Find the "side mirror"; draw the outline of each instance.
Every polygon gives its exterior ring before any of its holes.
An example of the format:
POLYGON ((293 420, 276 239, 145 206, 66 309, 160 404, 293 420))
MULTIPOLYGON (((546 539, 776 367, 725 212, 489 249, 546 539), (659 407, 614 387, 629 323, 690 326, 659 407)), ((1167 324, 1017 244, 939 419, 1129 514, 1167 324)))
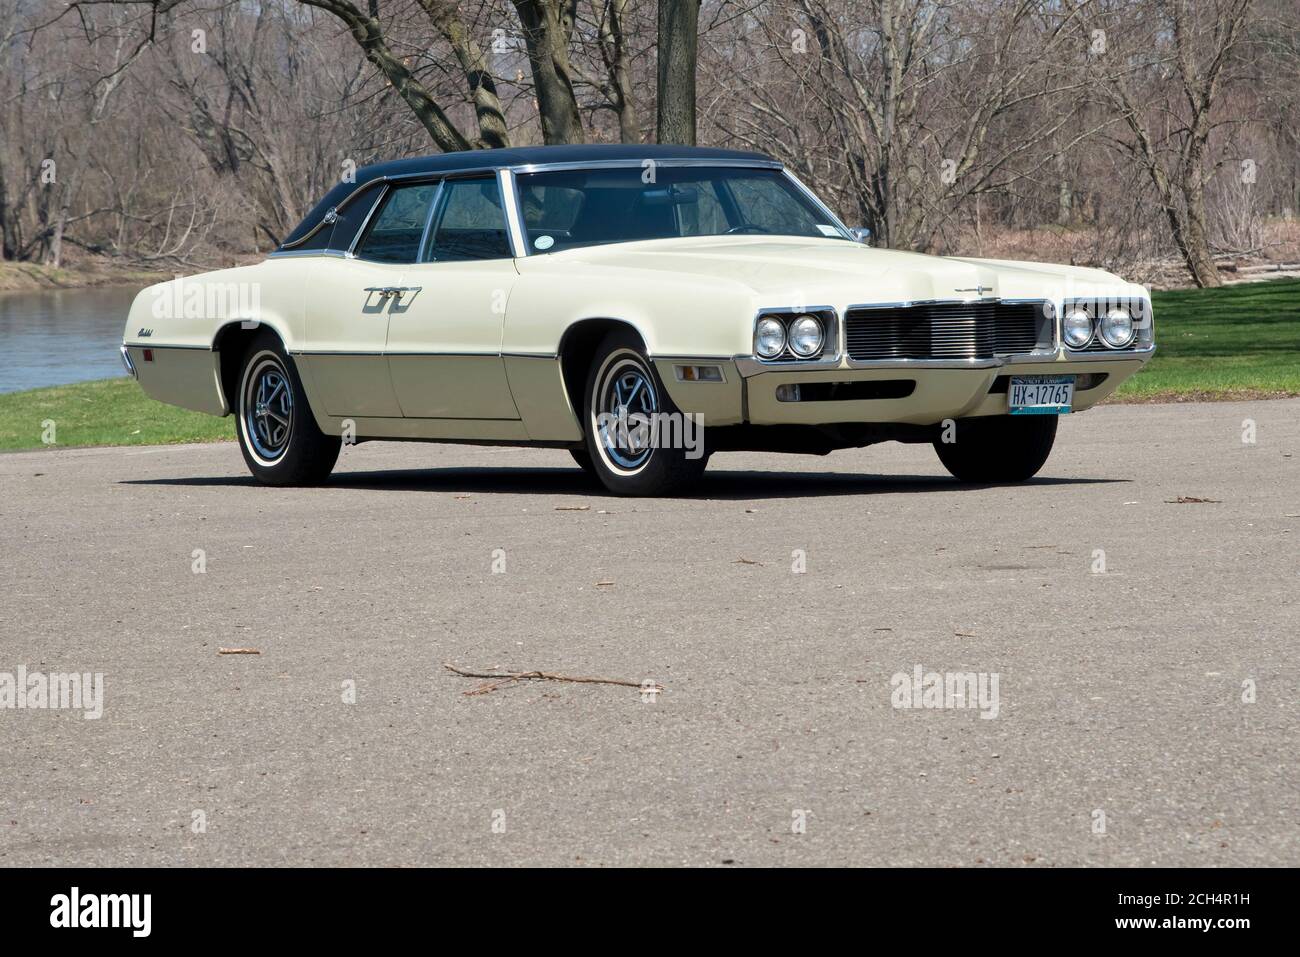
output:
POLYGON ((870 245, 871 233, 871 229, 864 227, 852 227, 850 232, 855 241, 866 245, 870 245))

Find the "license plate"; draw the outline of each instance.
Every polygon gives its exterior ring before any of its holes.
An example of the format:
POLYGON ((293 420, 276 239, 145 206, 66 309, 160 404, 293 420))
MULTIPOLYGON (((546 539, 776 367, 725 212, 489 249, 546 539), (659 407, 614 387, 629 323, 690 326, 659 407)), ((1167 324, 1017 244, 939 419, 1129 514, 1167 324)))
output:
POLYGON ((1010 414, 1040 414, 1059 415, 1071 412, 1075 379, 1074 375, 1058 376, 1011 376, 1009 388, 1010 414))

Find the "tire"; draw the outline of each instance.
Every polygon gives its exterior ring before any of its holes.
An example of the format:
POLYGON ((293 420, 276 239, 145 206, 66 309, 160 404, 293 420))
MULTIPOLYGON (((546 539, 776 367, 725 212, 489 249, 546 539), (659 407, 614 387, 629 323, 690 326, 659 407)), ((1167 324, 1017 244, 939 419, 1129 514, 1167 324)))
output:
POLYGON ((689 449, 670 447, 671 443, 647 441, 651 428, 637 429, 633 417, 655 413, 680 414, 650 363, 639 338, 629 330, 621 329, 610 332, 598 347, 589 368, 584 395, 585 450, 594 474, 611 493, 632 496, 661 496, 683 491, 698 481, 707 464, 707 454, 701 446, 696 457, 688 458, 689 449), (626 409, 631 428, 601 428, 598 415, 617 415, 619 409, 626 409))
POLYGON ((935 441, 934 447, 942 463, 953 476, 963 482, 988 484, 1024 482, 1033 477, 1043 466, 1052 451, 1059 416, 1034 415, 1024 416, 999 415, 957 420, 954 442, 935 441))
POLYGON ((570 449, 569 451, 575 463, 586 473, 590 476, 596 477, 596 472, 590 456, 584 447, 584 449, 570 449))
POLYGON ((251 473, 260 483, 276 486, 318 485, 328 477, 338 457, 342 439, 321 433, 313 416, 299 376, 278 338, 263 331, 250 344, 241 365, 236 413, 239 442, 244 459, 251 473))

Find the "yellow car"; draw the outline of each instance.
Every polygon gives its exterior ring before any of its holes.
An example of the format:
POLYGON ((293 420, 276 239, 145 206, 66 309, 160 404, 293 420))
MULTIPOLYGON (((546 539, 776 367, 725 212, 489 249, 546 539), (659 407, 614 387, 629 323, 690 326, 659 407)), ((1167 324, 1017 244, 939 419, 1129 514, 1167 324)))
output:
POLYGON ((1150 298, 1144 289, 1098 269, 945 257, 871 248, 863 230, 848 228, 779 162, 758 153, 666 146, 559 146, 455 153, 370 166, 335 187, 265 262, 152 285, 136 298, 126 324, 122 359, 149 396, 216 415, 235 414, 244 458, 257 479, 281 486, 325 481, 344 442, 389 439, 562 447, 614 493, 674 493, 698 478, 713 452, 733 450, 825 452, 891 440, 933 443, 943 464, 960 480, 978 482, 1024 481, 1039 471, 1051 450, 1059 415, 1089 408, 1140 368, 1154 350, 1150 298))

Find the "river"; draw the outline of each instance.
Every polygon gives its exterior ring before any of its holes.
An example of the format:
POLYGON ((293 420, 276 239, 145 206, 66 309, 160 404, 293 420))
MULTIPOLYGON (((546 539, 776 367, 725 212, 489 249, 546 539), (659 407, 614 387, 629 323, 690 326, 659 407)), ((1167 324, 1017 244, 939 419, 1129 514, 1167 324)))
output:
POLYGON ((0 292, 0 393, 10 392, 124 375, 119 352, 127 311, 139 287, 113 286, 103 287, 14 292, 0 292))

